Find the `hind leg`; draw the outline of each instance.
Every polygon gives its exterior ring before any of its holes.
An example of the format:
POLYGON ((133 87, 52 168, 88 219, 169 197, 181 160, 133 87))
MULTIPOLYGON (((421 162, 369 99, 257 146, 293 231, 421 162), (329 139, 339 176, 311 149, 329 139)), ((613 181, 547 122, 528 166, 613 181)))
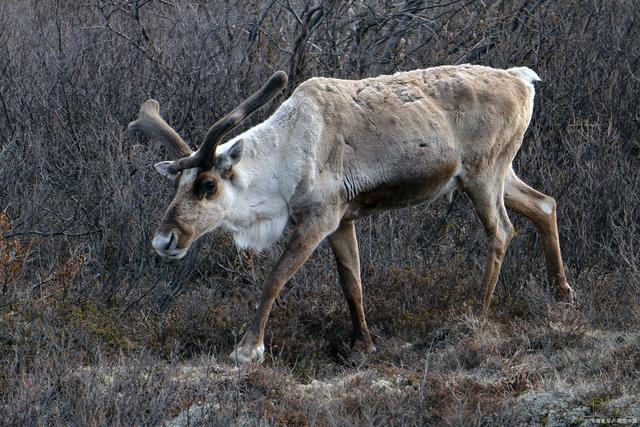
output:
POLYGON ((526 184, 510 169, 507 174, 505 181, 504 196, 505 203, 507 207, 528 218, 536 227, 541 237, 543 245, 549 282, 557 286, 564 298, 571 300, 572 296, 572 290, 566 280, 560 248, 556 217, 556 203, 554 199, 532 188, 526 184))
POLYGON ((481 185, 477 187, 465 187, 465 191, 469 196, 480 218, 489 239, 488 251, 482 285, 484 290, 483 301, 484 313, 488 311, 491 300, 499 275, 506 250, 514 233, 513 227, 509 219, 504 205, 502 184, 492 189, 485 185, 481 185))

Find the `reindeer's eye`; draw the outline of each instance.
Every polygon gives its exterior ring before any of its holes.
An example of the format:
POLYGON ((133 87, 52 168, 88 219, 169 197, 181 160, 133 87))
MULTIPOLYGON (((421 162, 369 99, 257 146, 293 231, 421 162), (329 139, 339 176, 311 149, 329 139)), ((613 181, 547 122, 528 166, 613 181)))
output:
POLYGON ((202 188, 203 192, 208 193, 212 192, 214 191, 216 187, 216 182, 213 180, 209 180, 211 181, 203 181, 202 184, 202 188))

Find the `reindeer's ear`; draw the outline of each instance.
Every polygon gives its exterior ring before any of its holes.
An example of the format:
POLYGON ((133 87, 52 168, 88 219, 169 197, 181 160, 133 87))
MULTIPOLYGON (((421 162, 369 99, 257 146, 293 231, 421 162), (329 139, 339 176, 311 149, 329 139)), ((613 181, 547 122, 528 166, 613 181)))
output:
POLYGON ((215 165, 215 169, 220 173, 223 178, 230 178, 232 169, 241 159, 243 154, 244 148, 244 142, 241 138, 233 144, 230 148, 216 157, 215 165))
POLYGON ((175 180, 176 176, 177 175, 171 172, 170 172, 168 168, 171 163, 174 163, 170 161, 164 161, 155 164, 154 167, 158 173, 172 180, 175 180))

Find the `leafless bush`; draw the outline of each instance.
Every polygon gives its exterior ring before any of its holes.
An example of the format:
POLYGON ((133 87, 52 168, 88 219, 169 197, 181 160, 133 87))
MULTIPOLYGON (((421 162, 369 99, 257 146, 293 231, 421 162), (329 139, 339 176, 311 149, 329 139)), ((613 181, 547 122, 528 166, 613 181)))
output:
MULTIPOLYGON (((640 136, 640 25, 640 5, 634 1, 445 1, 327 0, 203 1, 195 2, 96 0, 85 2, 3 1, 0 7, 0 238, 0 417, 14 423, 157 424, 205 397, 166 376, 144 371, 146 367, 182 363, 204 353, 226 354, 237 339, 255 304, 264 272, 274 263, 280 248, 258 255, 238 252, 224 233, 204 238, 182 263, 168 263, 153 255, 149 238, 173 191, 149 166, 166 155, 158 146, 124 132, 143 99, 158 98, 165 118, 189 141, 199 140, 210 124, 256 88, 274 69, 288 70, 291 83, 283 97, 311 75, 354 78, 445 64, 470 62, 499 67, 528 65, 540 75, 533 121, 514 165, 519 176, 556 199, 564 259, 579 300, 572 310, 557 305, 546 282, 541 247, 532 225, 512 215, 519 233, 510 247, 496 294, 496 315, 515 330, 500 325, 496 336, 460 317, 474 300, 486 239, 466 197, 457 193, 451 206, 441 203, 382 214, 361 222, 358 229, 369 321, 382 351, 370 361, 361 361, 344 348, 348 316, 338 291, 332 260, 325 245, 292 280, 280 299, 268 338, 271 368, 258 368, 258 375, 280 375, 302 381, 402 364, 419 385, 409 391, 404 410, 425 405, 430 409, 405 416, 392 407, 397 397, 358 396, 334 401, 315 414, 317 424, 375 423, 385 419, 397 423, 526 422, 500 405, 536 400, 527 394, 548 377, 549 371, 504 374, 507 382, 481 383, 443 363, 440 373, 423 372, 424 360, 445 348, 463 371, 515 366, 520 346, 552 354, 557 344, 597 352, 579 338, 588 330, 637 330, 640 318, 640 136), (115 363, 123 367, 104 392, 81 370, 115 363), (583 329, 543 334, 570 320, 583 329), (409 357, 400 348, 403 341, 414 343, 409 357), (446 396, 464 396, 455 403, 443 403, 446 396), (553 323, 558 313, 574 317, 553 323), (446 383, 447 374, 460 380, 446 383)), ((285 394, 289 383, 275 386, 245 379, 223 388, 217 400, 236 409, 215 411, 217 423, 237 422, 242 414, 276 423, 300 423, 309 404, 285 394), (273 399, 296 410, 286 413, 265 403, 273 399)), ((633 345, 625 342, 618 350, 619 365, 604 359, 613 373, 594 398, 586 386, 575 399, 594 402, 590 414, 611 413, 605 403, 638 391, 616 391, 614 381, 626 382, 634 365, 633 345)), ((248 120, 247 127, 266 117, 268 110, 248 120)))

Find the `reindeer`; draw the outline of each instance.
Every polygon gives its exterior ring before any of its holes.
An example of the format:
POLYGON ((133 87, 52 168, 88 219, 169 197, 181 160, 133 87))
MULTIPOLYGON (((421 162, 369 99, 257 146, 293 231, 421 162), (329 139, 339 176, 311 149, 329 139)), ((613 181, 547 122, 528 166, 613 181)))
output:
POLYGON ((161 117, 157 100, 143 102, 137 120, 129 124, 129 130, 141 131, 161 142, 176 159, 155 164, 157 171, 176 182, 176 194, 158 228, 152 244, 159 255, 173 259, 183 258, 195 240, 218 227, 229 231, 239 247, 260 250, 276 242, 288 224, 293 228, 291 237, 275 268, 266 277, 255 319, 230 357, 238 363, 262 362, 264 351, 264 330, 272 305, 287 281, 300 268, 322 240, 327 238, 336 260, 341 286, 347 301, 353 326, 351 345, 375 352, 363 311, 359 257, 354 220, 380 211, 432 201, 458 188, 468 195, 487 233, 489 244, 482 286, 484 312, 489 306, 505 253, 514 231, 505 206, 530 219, 541 234, 549 280, 569 299, 573 293, 565 277, 558 236, 555 200, 525 184, 513 171, 512 164, 532 115, 535 82, 541 79, 526 66, 504 70, 466 64, 461 66, 444 66, 359 80, 313 78, 303 82, 269 119, 221 145, 221 138, 256 110, 264 106, 286 85, 287 75, 278 70, 262 88, 211 127, 195 153, 161 117))

